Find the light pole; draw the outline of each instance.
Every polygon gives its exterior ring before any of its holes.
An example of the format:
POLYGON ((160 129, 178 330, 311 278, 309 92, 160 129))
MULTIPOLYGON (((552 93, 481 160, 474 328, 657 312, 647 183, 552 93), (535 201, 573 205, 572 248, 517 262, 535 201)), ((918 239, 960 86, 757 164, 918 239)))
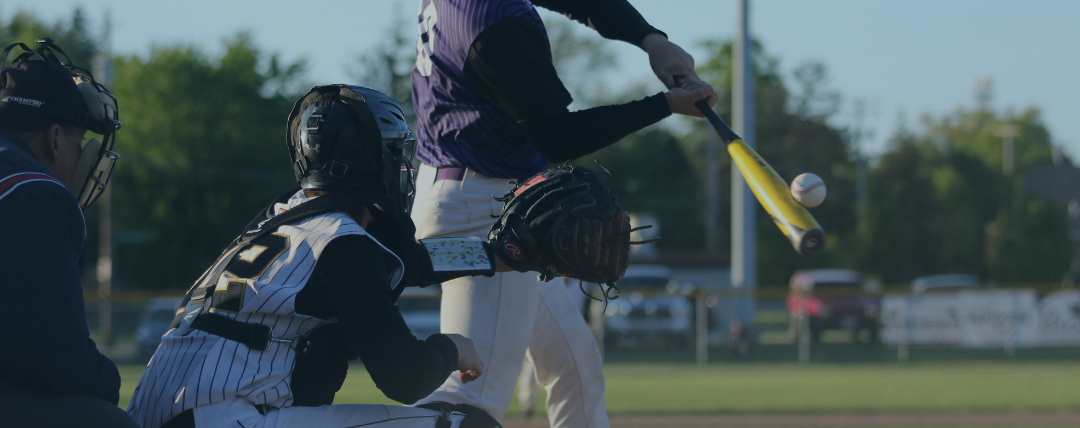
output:
POLYGON ((1017 126, 1010 124, 1005 124, 998 127, 995 132, 995 135, 1003 138, 1003 171, 1005 175, 1012 175, 1014 171, 1014 140, 1019 134, 1019 129, 1017 126))
MULTIPOLYGON (((754 302, 752 291, 756 286, 757 281, 756 232, 756 201, 738 169, 733 162, 732 167, 732 222, 731 277, 732 285, 745 291, 740 310, 737 310, 736 318, 740 319, 745 327, 753 326, 754 302)), ((737 0, 737 34, 733 50, 733 129, 751 149, 756 145, 754 109, 754 85, 752 45, 749 28, 749 0, 737 0)))
MULTIPOLYGON (((98 330, 100 341, 103 345, 111 345, 113 339, 111 293, 113 272, 112 245, 112 213, 111 190, 115 185, 106 188, 97 203, 99 208, 99 255, 97 266, 99 321, 98 330)), ((93 71, 95 79, 108 87, 112 84, 113 71, 110 45, 111 31, 111 17, 107 12, 104 21, 104 26, 98 52, 95 56, 93 63, 93 71)))

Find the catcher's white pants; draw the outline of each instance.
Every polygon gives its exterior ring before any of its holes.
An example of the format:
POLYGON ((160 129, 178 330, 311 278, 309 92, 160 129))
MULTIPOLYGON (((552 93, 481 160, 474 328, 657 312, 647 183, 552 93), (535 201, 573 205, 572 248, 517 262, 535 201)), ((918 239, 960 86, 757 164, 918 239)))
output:
MULTIPOLYGON (((288 428, 299 427, 322 428, 345 428, 358 427, 383 428, 435 428, 440 412, 416 407, 363 404, 328 405, 316 407, 291 407, 270 410, 261 415, 250 401, 237 397, 231 400, 194 409, 195 428, 288 428)), ((451 428, 458 428, 464 415, 453 413, 451 417, 451 428)))
MULTIPOLYGON (((601 359, 594 336, 583 319, 577 306, 561 281, 539 282, 535 273, 508 272, 488 277, 461 278, 444 283, 441 310, 441 330, 445 333, 459 333, 471 339, 486 367, 481 378, 464 385, 454 374, 435 392, 420 402, 442 401, 477 405, 499 420, 505 416, 524 358, 528 358, 536 368, 538 381, 548 391, 547 410, 552 427, 608 427, 601 359)), ((422 164, 417 179, 417 193, 412 212, 418 238, 445 236, 475 236, 485 238, 503 204, 493 199, 509 192, 513 187, 508 179, 493 179, 468 170, 461 181, 449 180, 434 181, 436 169, 422 164)))

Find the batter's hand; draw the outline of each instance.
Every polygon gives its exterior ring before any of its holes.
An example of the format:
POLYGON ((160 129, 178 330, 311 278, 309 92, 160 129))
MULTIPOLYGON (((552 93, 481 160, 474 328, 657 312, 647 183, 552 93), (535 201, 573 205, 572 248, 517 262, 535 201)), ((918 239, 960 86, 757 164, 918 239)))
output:
POLYGON ((462 335, 449 333, 451 334, 445 334, 455 345, 458 352, 458 362, 456 370, 460 371, 460 379, 462 383, 467 383, 477 379, 484 372, 484 365, 478 354, 472 341, 462 335))
POLYGON ((658 33, 652 33, 644 38, 640 46, 649 56, 650 64, 654 72, 667 88, 672 89, 676 87, 672 75, 678 75, 687 76, 697 79, 698 77, 694 69, 694 58, 680 47, 672 42, 668 41, 666 37, 658 33))
POLYGON ((702 81, 696 77, 687 77, 682 80, 680 87, 673 88, 665 94, 670 110, 674 113, 698 117, 704 117, 702 113, 693 104, 701 99, 707 99, 710 107, 716 104, 718 96, 710 85, 702 81))

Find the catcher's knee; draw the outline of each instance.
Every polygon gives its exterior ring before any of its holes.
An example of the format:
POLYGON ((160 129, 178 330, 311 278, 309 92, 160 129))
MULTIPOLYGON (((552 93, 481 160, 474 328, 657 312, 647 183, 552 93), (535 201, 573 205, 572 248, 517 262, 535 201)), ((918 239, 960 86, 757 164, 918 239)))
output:
MULTIPOLYGON (((446 415, 453 413, 463 414, 464 418, 458 428, 502 428, 499 422, 484 410, 478 407, 467 404, 454 404, 443 402, 432 402, 418 405, 417 407, 439 411, 446 415)), ((449 428, 450 424, 450 419, 440 419, 440 424, 435 428, 449 428), (445 420, 445 425, 443 425, 443 420, 445 420)))

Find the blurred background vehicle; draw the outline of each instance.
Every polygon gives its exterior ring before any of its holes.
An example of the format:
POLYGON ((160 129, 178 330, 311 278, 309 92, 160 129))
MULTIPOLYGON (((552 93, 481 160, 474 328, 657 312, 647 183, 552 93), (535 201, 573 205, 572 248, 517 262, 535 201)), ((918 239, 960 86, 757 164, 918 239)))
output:
POLYGON ((820 342, 822 331, 839 329, 848 331, 853 341, 858 342, 862 331, 867 331, 867 342, 878 342, 879 325, 880 299, 865 290, 862 278, 856 271, 833 269, 797 271, 791 278, 787 304, 790 320, 790 333, 792 338, 797 340, 803 330, 799 325, 799 317, 805 314, 809 317, 806 328, 812 342, 820 342))
POLYGON ((148 304, 139 321, 135 334, 138 344, 140 358, 147 362, 155 351, 173 319, 181 303, 181 298, 169 297, 151 299, 148 304))
POLYGON ((431 286, 423 288, 411 287, 406 287, 396 303, 404 320, 414 335, 419 339, 424 339, 440 332, 440 304, 441 290, 439 286, 431 286))
POLYGON ((941 274, 919 277, 912 281, 912 292, 916 294, 921 294, 931 292, 956 292, 964 290, 973 290, 978 289, 980 285, 978 277, 974 275, 956 274, 941 274))
POLYGON ((625 276, 617 282, 621 298, 610 301, 605 314, 605 341, 608 346, 621 347, 641 346, 653 344, 687 346, 693 341, 694 333, 692 300, 688 297, 692 288, 691 284, 684 284, 675 279, 669 267, 656 265, 635 265, 628 268, 625 276))

